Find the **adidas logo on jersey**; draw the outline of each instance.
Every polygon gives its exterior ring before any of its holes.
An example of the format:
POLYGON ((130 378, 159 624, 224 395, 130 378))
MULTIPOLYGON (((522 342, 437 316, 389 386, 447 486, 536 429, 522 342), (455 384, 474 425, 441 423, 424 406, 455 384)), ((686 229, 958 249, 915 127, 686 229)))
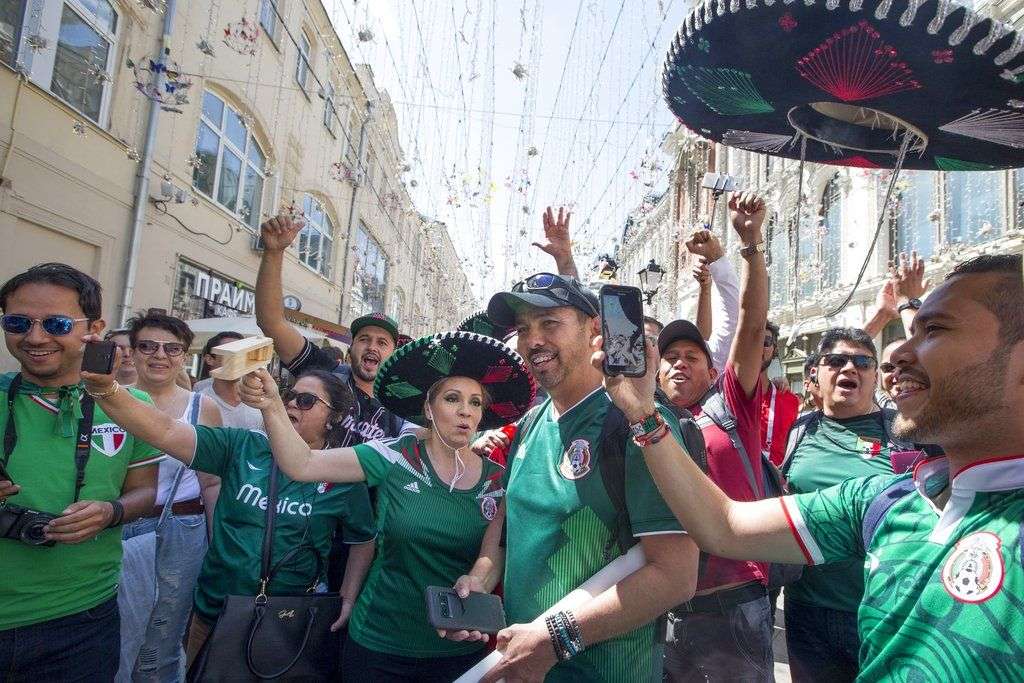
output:
POLYGON ((420 493, 420 490, 418 486, 418 482, 411 482, 403 487, 403 489, 414 493, 420 493))

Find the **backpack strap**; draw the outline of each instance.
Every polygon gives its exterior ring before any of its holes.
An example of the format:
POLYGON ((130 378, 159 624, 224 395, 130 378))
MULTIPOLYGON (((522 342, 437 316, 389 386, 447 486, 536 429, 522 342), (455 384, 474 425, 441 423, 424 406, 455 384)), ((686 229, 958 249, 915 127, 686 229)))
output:
POLYGON ((915 490, 915 485, 912 477, 906 477, 894 481, 877 495, 868 506, 862 521, 862 540, 865 553, 870 546, 877 530, 887 513, 898 501, 911 493, 915 490))
POLYGON ((820 421, 821 412, 816 410, 797 418, 792 425, 788 434, 787 441, 787 445, 784 458, 780 468, 782 474, 787 476, 791 465, 792 457, 807 431, 810 426, 820 421))
MULTIPOLYGON (((543 403, 530 409, 520 420, 518 424, 515 436, 509 446, 506 456, 506 468, 511 471, 511 462, 515 451, 525 434, 529 432, 540 417, 541 410, 545 404, 543 403)), ((500 548, 506 548, 507 544, 507 522, 502 525, 501 537, 499 543, 500 548)))
POLYGON ((630 518, 626 499, 625 480, 625 452, 628 426, 626 418, 620 409, 613 404, 609 404, 598 441, 600 448, 599 466, 604 487, 616 513, 613 532, 604 550, 605 561, 610 561, 612 548, 617 544, 623 554, 638 542, 632 533, 630 518))
POLYGON ((763 485, 758 485, 748 454, 738 432, 736 419, 728 408, 724 396, 716 384, 701 403, 702 414, 697 420, 697 425, 703 428, 712 424, 716 425, 726 433, 732 445, 738 454, 749 484, 754 494, 758 499, 763 498, 765 494, 763 485))

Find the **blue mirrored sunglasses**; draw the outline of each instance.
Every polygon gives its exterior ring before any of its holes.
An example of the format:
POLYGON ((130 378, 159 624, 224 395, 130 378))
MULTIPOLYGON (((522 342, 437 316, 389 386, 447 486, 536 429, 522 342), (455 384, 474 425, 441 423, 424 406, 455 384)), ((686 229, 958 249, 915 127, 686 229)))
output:
POLYGON ((57 315, 39 319, 17 314, 7 314, 0 317, 0 325, 7 334, 27 334, 36 323, 40 324, 44 332, 52 336, 65 336, 71 333, 76 323, 89 320, 86 318, 77 319, 66 316, 57 315))

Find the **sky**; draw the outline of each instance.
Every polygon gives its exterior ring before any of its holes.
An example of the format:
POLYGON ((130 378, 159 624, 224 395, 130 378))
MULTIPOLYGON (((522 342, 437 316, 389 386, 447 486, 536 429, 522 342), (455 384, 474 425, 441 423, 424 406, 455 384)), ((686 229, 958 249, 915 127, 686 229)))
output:
POLYGON ((599 254, 612 251, 627 216, 649 193, 663 191, 670 160, 658 149, 663 136, 672 129, 673 119, 661 95, 660 74, 668 45, 689 10, 690 0, 508 0, 485 2, 466 0, 323 0, 352 62, 371 65, 378 87, 388 92, 395 106, 405 162, 412 168, 403 177, 419 212, 446 223, 479 301, 530 273, 554 268, 549 258, 529 243, 541 237, 543 208, 562 205, 571 209, 574 252, 581 267, 589 266, 599 254))

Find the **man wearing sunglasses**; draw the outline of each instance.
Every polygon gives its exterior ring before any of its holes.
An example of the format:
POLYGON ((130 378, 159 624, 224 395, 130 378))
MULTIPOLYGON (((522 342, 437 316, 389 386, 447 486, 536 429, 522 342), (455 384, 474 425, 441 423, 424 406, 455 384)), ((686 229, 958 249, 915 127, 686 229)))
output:
MULTIPOLYGON (((154 502, 158 462, 164 457, 120 428, 85 396, 79 382, 84 334, 102 334, 101 288, 93 278, 63 263, 38 264, 0 287, 3 330, 7 349, 20 365, 20 372, 0 375, 0 428, 3 434, 0 480, 0 528, 10 529, 11 522, 38 511, 55 517, 27 539, 51 545, 31 545, 14 530, 0 536, 0 563, 3 569, 0 597, 0 678, 19 680, 113 680, 118 666, 120 635, 116 592, 122 558, 121 525, 151 511, 154 502)), ((144 393, 131 390, 142 400, 151 400, 144 393)))

